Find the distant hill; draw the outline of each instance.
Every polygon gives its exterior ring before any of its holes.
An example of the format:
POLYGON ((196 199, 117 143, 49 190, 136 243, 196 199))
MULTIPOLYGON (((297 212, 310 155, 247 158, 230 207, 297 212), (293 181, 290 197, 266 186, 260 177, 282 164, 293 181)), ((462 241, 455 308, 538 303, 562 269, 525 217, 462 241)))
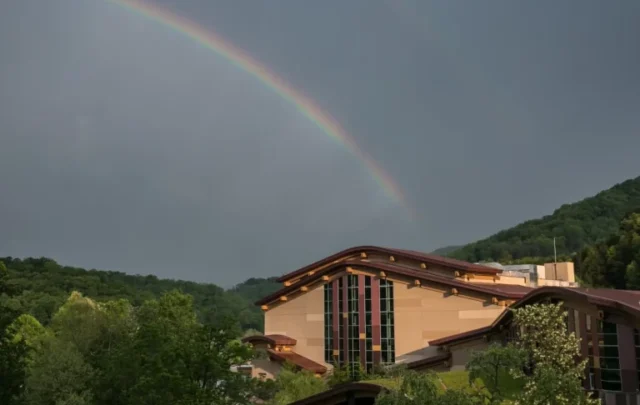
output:
POLYGON ((572 204, 565 204, 551 214, 539 219, 529 220, 513 227, 499 232, 485 239, 464 246, 449 252, 447 256, 472 262, 487 261, 499 261, 505 263, 516 263, 520 262, 539 263, 553 259, 553 240, 555 236, 557 251, 560 258, 574 255, 585 247, 602 241, 618 231, 620 221, 624 216, 640 207, 640 176, 616 185, 594 196, 572 204))
POLYGON ((125 298, 135 305, 139 305, 146 300, 159 297, 162 293, 176 289, 193 296, 195 308, 203 320, 212 321, 224 317, 230 317, 238 320, 243 329, 263 330, 263 313, 253 303, 258 299, 277 290, 281 286, 272 279, 264 279, 252 278, 227 291, 217 285, 176 280, 162 279, 152 275, 144 276, 111 271, 91 270, 60 265, 53 260, 46 258, 31 258, 21 259, 9 257, 0 257, 8 271, 6 285, 8 296, 0 288, 0 329, 4 320, 12 319, 11 313, 29 313, 46 325, 51 317, 72 291, 77 291, 98 301, 120 298, 125 298))
POLYGON ((431 254, 442 256, 445 256, 455 251, 464 247, 464 245, 450 245, 452 246, 447 246, 440 248, 437 249, 431 252, 431 254))

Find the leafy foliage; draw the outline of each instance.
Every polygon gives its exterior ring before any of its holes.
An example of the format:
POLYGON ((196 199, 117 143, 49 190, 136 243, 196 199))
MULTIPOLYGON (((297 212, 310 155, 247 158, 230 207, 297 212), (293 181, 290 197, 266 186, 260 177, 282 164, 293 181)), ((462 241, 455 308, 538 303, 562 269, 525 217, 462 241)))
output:
POLYGON ((450 405, 478 405, 482 404, 482 398, 476 395, 471 395, 467 392, 457 389, 449 389, 442 391, 439 387, 441 383, 435 373, 420 373, 413 371, 403 370, 398 388, 388 390, 380 394, 376 400, 376 405, 418 405, 427 404, 450 405))
POLYGON ((579 345, 580 341, 574 333, 567 333, 566 326, 567 313, 560 304, 535 304, 514 310, 514 323, 524 332, 520 334, 517 347, 529 353, 533 366, 533 375, 527 379, 521 395, 519 397, 517 403, 528 405, 551 403, 561 405, 578 404, 598 404, 600 400, 591 400, 582 387, 582 381, 587 360, 575 361, 580 355, 579 345))
POLYGON ((134 306, 138 306, 148 300, 159 298, 163 294, 172 290, 178 290, 192 296, 199 319, 208 323, 214 323, 221 319, 232 317, 238 319, 241 328, 263 330, 263 314, 252 302, 281 287, 274 279, 265 279, 253 278, 226 291, 216 285, 174 280, 159 279, 152 275, 145 276, 129 275, 120 272, 91 270, 60 265, 51 259, 43 258, 34 258, 20 259, 7 257, 0 259, 0 328, 1 332, 19 315, 25 313, 30 314, 44 325, 48 325, 55 313, 72 291, 78 291, 100 302, 121 299, 125 299, 134 306))
POLYGON ((487 261, 499 261, 505 263, 542 263, 553 258, 553 240, 555 236, 558 256, 567 259, 587 246, 600 242, 616 232, 620 220, 628 213, 640 207, 640 176, 617 185, 594 196, 573 204, 564 204, 552 214, 542 218, 528 221, 484 239, 467 245, 448 254, 452 257, 472 262, 487 261))
POLYGON ((470 360, 467 365, 469 372, 469 383, 471 384, 477 380, 482 380, 484 389, 480 392, 486 395, 486 402, 498 404, 507 399, 512 398, 514 393, 519 391, 513 387, 522 388, 522 374, 513 375, 509 370, 522 370, 526 363, 527 357, 526 352, 520 348, 510 345, 505 347, 495 344, 482 351, 472 352, 470 360))
POLYGON ((270 402, 271 405, 286 405, 298 400, 317 394, 326 390, 329 387, 326 381, 317 377, 312 373, 307 371, 298 371, 293 367, 289 365, 285 365, 284 369, 279 373, 275 381, 275 388, 276 392, 274 397, 270 402))
POLYGON ((170 291, 159 298, 146 301, 136 309, 125 299, 97 302, 74 291, 54 315, 46 328, 31 316, 24 314, 15 319, 6 329, 0 345, 0 398, 3 404, 67 405, 131 405, 143 403, 158 405, 183 404, 249 404, 256 398, 269 394, 261 382, 232 371, 232 366, 244 364, 253 358, 254 351, 238 339, 240 331, 234 323, 220 319, 216 325, 200 323, 195 311, 192 297, 177 291, 170 291))
POLYGON ((577 273, 583 282, 591 286, 638 290, 640 286, 640 209, 624 217, 621 222, 618 234, 612 236, 607 240, 584 249, 578 256, 576 262, 577 273))

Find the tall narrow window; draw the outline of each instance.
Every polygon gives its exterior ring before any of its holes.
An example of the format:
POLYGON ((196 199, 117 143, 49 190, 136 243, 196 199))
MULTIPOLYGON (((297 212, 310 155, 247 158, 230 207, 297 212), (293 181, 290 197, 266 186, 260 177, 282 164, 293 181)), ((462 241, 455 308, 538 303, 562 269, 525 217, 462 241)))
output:
POLYGON ((338 297, 339 305, 338 304, 339 312, 339 319, 338 317, 339 331, 338 335, 339 343, 339 352, 338 361, 341 365, 345 363, 345 354, 344 337, 347 332, 344 327, 344 321, 343 323, 344 315, 344 296, 342 292, 345 287, 344 285, 343 278, 340 278, 338 283, 339 287, 338 297))
POLYGON ((602 389, 612 391, 622 391, 618 344, 617 331, 617 324, 601 321, 598 336, 602 389))
POLYGON ((379 291, 373 291, 374 287, 378 290, 378 282, 374 283, 371 276, 361 276, 350 274, 324 286, 324 361, 331 364, 337 362, 341 365, 349 365, 352 370, 358 370, 362 364, 370 372, 379 361, 384 364, 395 363, 393 282, 385 280, 380 280, 379 291), (374 329, 378 324, 379 319, 380 331, 380 357, 374 356, 374 346, 374 329), (379 306, 373 303, 374 298, 379 302, 379 306), (338 349, 337 357, 333 350, 338 349), (364 286, 358 285, 364 280, 364 286), (364 297, 359 296, 363 293, 364 297))
POLYGON ((348 337, 348 352, 349 350, 348 358, 350 369, 354 374, 359 368, 360 361, 359 336, 359 316, 358 283, 358 275, 350 275, 347 277, 348 285, 348 337))
POLYGON ((371 372, 374 366, 373 361, 372 318, 372 300, 371 281, 371 277, 365 277, 365 339, 365 353, 365 367, 367 372, 371 372))
POLYGON ((386 280, 380 280, 380 313, 381 335, 381 362, 384 364, 388 364, 395 363, 395 348, 394 339, 395 335, 394 324, 394 311, 393 288, 393 282, 386 280))
POLYGON ((334 317, 333 310, 333 283, 327 283, 324 287, 324 352, 325 362, 330 364, 333 363, 333 321, 334 317))

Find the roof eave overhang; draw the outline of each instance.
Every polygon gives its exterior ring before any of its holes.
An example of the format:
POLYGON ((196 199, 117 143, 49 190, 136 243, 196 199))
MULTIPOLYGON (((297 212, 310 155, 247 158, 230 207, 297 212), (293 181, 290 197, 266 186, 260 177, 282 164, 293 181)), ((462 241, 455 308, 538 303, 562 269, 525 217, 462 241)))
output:
POLYGON ((272 303, 299 291, 304 287, 310 286, 322 280, 322 276, 328 276, 337 272, 341 271, 346 267, 371 269, 377 271, 413 278, 430 283, 434 283, 465 290, 490 295, 501 298, 512 299, 519 299, 526 295, 522 292, 510 292, 493 289, 476 284, 468 283, 428 273, 427 271, 374 262, 346 261, 335 264, 315 273, 312 275, 257 301, 254 305, 263 306, 272 303))
POLYGON ((463 265, 453 262, 449 262, 443 259, 441 260, 435 255, 421 255, 399 249, 386 248, 384 247, 363 245, 350 248, 344 250, 324 258, 294 271, 281 276, 276 279, 279 282, 284 282, 305 274, 314 269, 345 257, 364 252, 372 253, 376 253, 401 256, 412 260, 423 261, 427 261, 434 265, 440 265, 458 270, 467 271, 472 271, 477 273, 492 274, 499 274, 502 270, 494 268, 470 263, 463 265))

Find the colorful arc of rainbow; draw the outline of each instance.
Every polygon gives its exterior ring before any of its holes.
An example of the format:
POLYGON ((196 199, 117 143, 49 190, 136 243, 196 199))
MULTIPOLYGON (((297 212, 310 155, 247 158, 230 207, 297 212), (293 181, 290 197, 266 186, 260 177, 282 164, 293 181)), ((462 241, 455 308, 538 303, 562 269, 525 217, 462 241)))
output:
POLYGON ((408 208, 400 188, 395 182, 370 156, 360 149, 354 140, 331 116, 316 105, 314 101, 295 89, 281 78, 241 50, 231 44, 210 29, 205 29, 196 23, 149 2, 144 0, 108 0, 113 3, 117 4, 134 13, 169 27, 228 60, 236 66, 253 76, 284 99, 294 105, 296 109, 319 127, 323 132, 343 145, 355 156, 361 160, 370 172, 375 180, 389 197, 408 208))

